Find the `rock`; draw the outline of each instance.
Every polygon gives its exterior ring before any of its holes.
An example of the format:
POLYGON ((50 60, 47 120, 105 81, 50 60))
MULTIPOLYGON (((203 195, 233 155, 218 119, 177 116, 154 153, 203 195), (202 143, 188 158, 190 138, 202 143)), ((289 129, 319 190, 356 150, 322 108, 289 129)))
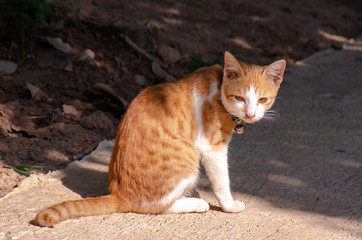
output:
POLYGON ((65 114, 69 114, 77 117, 81 117, 82 113, 82 112, 77 110, 74 106, 70 105, 63 104, 62 106, 63 110, 63 111, 65 114))
POLYGON ((2 60, 0 60, 0 74, 7 74, 7 75, 11 74, 15 72, 17 68, 17 64, 16 64, 13 62, 2 60))
POLYGON ((7 135, 10 131, 11 133, 12 129, 11 122, 7 119, 4 117, 3 118, 0 114, 0 133, 5 134, 3 135, 7 135))
POLYGON ((86 59, 93 59, 95 58, 95 54, 92 50, 88 49, 84 49, 86 50, 80 51, 73 57, 73 61, 77 62, 82 61, 86 59))
POLYGON ((49 44, 59 51, 64 53, 69 54, 71 53, 71 47, 68 43, 62 42, 64 41, 60 38, 44 37, 48 42, 49 44))
POLYGON ((141 86, 145 86, 144 87, 152 85, 152 82, 146 79, 144 76, 140 75, 135 75, 134 78, 135 83, 141 86))
POLYGON ((170 63, 171 64, 175 63, 181 59, 181 55, 178 49, 174 48, 170 46, 162 44, 158 49, 158 53, 166 63, 170 63))
POLYGON ((18 173, 11 169, 5 168, 1 168, 0 166, 0 198, 1 198, 11 191, 18 183, 20 181, 26 177, 18 173))

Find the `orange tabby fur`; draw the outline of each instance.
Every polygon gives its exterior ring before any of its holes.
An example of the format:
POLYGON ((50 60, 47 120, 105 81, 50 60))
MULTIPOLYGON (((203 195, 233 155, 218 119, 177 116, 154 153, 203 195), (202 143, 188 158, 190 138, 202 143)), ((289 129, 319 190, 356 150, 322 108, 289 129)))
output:
POLYGON ((178 81, 151 86, 142 91, 133 101, 123 118, 119 127, 109 168, 109 195, 100 197, 64 202, 50 207, 39 212, 34 221, 37 225, 50 227, 61 221, 74 217, 105 214, 116 212, 160 213, 173 212, 202 212, 208 210, 208 204, 201 199, 197 200, 192 198, 176 202, 194 188, 199 172, 200 158, 204 157, 203 163, 218 199, 224 211, 231 212, 238 212, 243 210, 243 203, 232 200, 229 188, 227 168, 213 170, 218 163, 212 159, 219 154, 226 157, 227 146, 230 141, 235 123, 229 115, 230 111, 239 118, 250 123, 255 120, 246 118, 242 112, 247 110, 247 101, 236 115, 233 108, 239 103, 235 103, 235 96, 243 96, 244 90, 253 86, 260 96, 268 97, 268 101, 265 105, 265 110, 269 109, 274 101, 284 72, 285 62, 280 62, 275 71, 274 67, 265 67, 238 62, 231 54, 226 53, 224 70, 220 65, 203 68, 178 81), (221 184, 217 182, 221 175, 224 180, 221 184), (214 153, 207 157, 207 150, 214 153), (187 206, 188 202, 197 205, 193 206, 187 206), (201 109, 199 116, 195 109, 201 109))

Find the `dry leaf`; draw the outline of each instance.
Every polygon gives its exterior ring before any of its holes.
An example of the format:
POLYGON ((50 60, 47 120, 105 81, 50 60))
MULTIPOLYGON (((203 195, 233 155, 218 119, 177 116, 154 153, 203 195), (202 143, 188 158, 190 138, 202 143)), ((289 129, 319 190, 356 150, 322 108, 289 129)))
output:
POLYGON ((110 86, 103 83, 95 83, 93 87, 94 89, 104 96, 108 98, 114 102, 122 106, 123 105, 125 109, 127 109, 129 105, 128 101, 123 98, 116 93, 110 86))
POLYGON ((7 75, 11 74, 15 72, 17 68, 17 64, 14 63, 9 61, 0 60, 0 74, 7 74, 7 75))
POLYGON ((71 61, 69 62, 68 63, 65 67, 64 70, 69 72, 73 71, 73 65, 71 61))
POLYGON ((85 54, 88 58, 93 59, 95 58, 95 54, 92 50, 88 49, 87 49, 82 52, 84 52, 84 56, 85 54))
POLYGON ((1 75, 0 78, 3 80, 8 81, 13 80, 13 77, 8 75, 1 75))
MULTIPOLYGON (((51 45, 56 49, 64 53, 73 55, 72 60, 73 62, 77 62, 82 61, 86 59, 93 59, 95 58, 95 54, 92 50, 88 49, 87 49, 80 51, 80 50, 76 48, 72 48, 69 44, 64 42, 61 38, 58 38, 44 37, 48 42, 51 45)), ((73 69, 72 67, 69 63, 65 68, 64 70, 68 71, 72 71, 73 69)))
POLYGON ((42 91, 37 87, 29 83, 26 83, 26 88, 30 91, 32 98, 33 98, 40 101, 50 101, 50 98, 42 91))
POLYGON ((93 59, 95 58, 95 54, 92 50, 88 49, 84 50, 74 55, 76 56, 73 57, 73 61, 77 62, 82 61, 86 59, 93 59))
POLYGON ((14 129, 14 126, 12 126, 12 132, 21 132, 26 133, 28 137, 35 137, 42 138, 47 135, 50 131, 51 128, 49 127, 50 126, 37 129, 24 129, 22 128, 14 129))

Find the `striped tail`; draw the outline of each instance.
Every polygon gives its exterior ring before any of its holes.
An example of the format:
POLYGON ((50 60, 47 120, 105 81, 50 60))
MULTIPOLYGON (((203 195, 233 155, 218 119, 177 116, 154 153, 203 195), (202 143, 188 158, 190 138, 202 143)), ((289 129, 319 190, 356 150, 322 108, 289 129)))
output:
POLYGON ((78 200, 62 202, 62 203, 54 205, 39 212, 34 220, 36 225, 47 227, 52 227, 56 224, 62 221, 73 218, 84 216, 98 215, 109 214, 115 212, 119 212, 121 203, 120 199, 114 195, 108 195, 95 198, 89 198, 78 200))

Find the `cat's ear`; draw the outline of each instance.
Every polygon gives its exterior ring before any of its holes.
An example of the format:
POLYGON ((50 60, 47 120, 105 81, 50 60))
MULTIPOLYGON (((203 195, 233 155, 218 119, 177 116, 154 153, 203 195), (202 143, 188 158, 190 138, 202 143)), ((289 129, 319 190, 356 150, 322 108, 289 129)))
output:
POLYGON ((239 63, 235 57, 230 53, 226 51, 225 53, 224 60, 224 77, 231 80, 237 78, 241 77, 243 75, 243 71, 239 63))
POLYGON ((279 86, 281 83, 283 79, 284 72, 286 67, 286 61, 282 59, 283 60, 279 60, 271 64, 267 67, 265 68, 264 73, 265 75, 266 73, 267 80, 273 81, 276 86, 279 86))

